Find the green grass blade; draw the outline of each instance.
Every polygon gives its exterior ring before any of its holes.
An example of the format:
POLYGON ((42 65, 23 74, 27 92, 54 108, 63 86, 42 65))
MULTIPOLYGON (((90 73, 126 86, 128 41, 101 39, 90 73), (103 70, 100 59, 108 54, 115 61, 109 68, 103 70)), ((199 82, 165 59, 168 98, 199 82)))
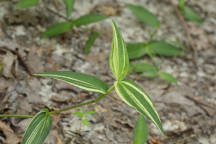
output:
POLYGON ((150 26, 155 27, 159 27, 160 25, 159 21, 156 15, 155 15, 151 12, 145 8, 144 8, 140 6, 130 4, 126 4, 126 5, 137 18, 144 23, 150 26))
POLYGON ((96 92, 105 94, 106 93, 108 89, 108 85, 103 81, 93 76, 80 73, 67 71, 55 71, 51 72, 48 72, 36 74, 33 75, 38 76, 42 76, 52 78, 63 81, 74 86, 78 87, 82 89, 84 89, 88 91, 96 92))
POLYGON ((43 144, 43 143, 47 136, 50 130, 52 125, 52 121, 51 117, 48 112, 48 110, 42 110, 34 116, 26 130, 22 141, 22 144, 43 144))
POLYGON ((110 67, 113 73, 113 74, 117 80, 122 80, 126 75, 128 71, 129 67, 129 60, 127 51, 126 46, 120 32, 118 28, 114 22, 112 22, 113 35, 112 46, 109 59, 110 67))
POLYGON ((98 32, 94 31, 93 31, 86 43, 84 49, 84 54, 87 55, 88 54, 90 49, 94 43, 97 38, 98 38, 99 34, 98 32))
POLYGON ((145 144, 147 141, 148 133, 148 129, 145 118, 144 117, 142 114, 140 114, 136 122, 136 124, 133 131, 133 144, 145 144))
POLYGON ((147 116, 154 124, 158 127, 162 134, 164 134, 159 116, 155 108, 154 107, 152 102, 150 98, 137 84, 133 82, 128 80, 123 80, 125 81, 116 81, 115 84, 115 90, 122 100, 130 106, 134 108, 140 113, 147 116))

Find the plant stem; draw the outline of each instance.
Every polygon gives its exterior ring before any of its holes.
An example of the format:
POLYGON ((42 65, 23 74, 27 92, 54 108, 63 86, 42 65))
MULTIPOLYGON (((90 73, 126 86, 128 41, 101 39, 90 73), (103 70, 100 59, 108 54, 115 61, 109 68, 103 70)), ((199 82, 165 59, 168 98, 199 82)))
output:
POLYGON ((13 117, 26 118, 32 118, 34 116, 32 115, 15 115, 3 114, 4 115, 0 115, 0 118, 5 117, 13 117))
POLYGON ((70 106, 57 110, 53 111, 50 112, 51 115, 57 114, 62 112, 65 111, 76 108, 86 105, 93 103, 95 103, 102 99, 102 98, 111 92, 114 88, 114 86, 113 86, 109 88, 105 94, 103 94, 92 100, 82 103, 70 106))

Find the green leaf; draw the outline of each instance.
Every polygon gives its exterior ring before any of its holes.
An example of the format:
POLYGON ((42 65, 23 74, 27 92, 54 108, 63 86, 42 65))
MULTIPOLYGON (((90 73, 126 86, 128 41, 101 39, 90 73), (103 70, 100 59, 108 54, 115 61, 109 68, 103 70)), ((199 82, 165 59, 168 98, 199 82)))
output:
POLYGON ((184 2, 185 4, 184 0, 179 0, 178 3, 178 7, 181 9, 185 8, 184 7, 184 2))
POLYGON ((108 17, 98 14, 97 14, 91 13, 93 14, 89 14, 82 16, 79 18, 73 21, 75 26, 79 26, 78 27, 83 25, 87 25, 93 23, 101 21, 107 18, 108 17))
POLYGON ((63 0, 64 3, 66 7, 66 12, 67 18, 69 18, 71 14, 72 10, 74 6, 75 0, 63 0))
POLYGON ((162 134, 164 134, 162 127, 162 125, 158 114, 154 107, 150 98, 142 89, 142 88, 132 81, 126 80, 122 80, 124 81, 116 81, 114 85, 115 85, 115 90, 122 100, 130 106, 134 108, 140 113, 147 116, 150 120, 152 120, 154 124, 158 127, 162 134))
POLYGON ((90 122, 87 120, 81 120, 82 124, 88 126, 90 125, 90 122))
POLYGON ((89 111, 85 112, 85 115, 91 115, 96 113, 96 111, 89 111))
POLYGON ((90 49, 99 35, 99 33, 95 31, 93 31, 86 43, 84 49, 84 54, 87 55, 88 54, 90 49))
POLYGON ((160 71, 159 76, 161 79, 171 83, 177 83, 177 80, 170 74, 165 72, 161 72, 160 71))
POLYGON ((142 73, 142 76, 147 77, 154 78, 152 77, 157 77, 158 75, 158 71, 156 67, 150 64, 139 62, 135 64, 135 69, 134 67, 135 72, 142 73))
POLYGON ((160 25, 159 21, 156 15, 155 15, 151 12, 145 8, 143 8, 143 7, 130 4, 126 4, 126 5, 137 18, 144 23, 150 26, 155 27, 159 27, 160 25))
POLYGON ((136 122, 136 124, 133 131, 133 144, 145 144, 147 141, 148 134, 148 130, 145 118, 144 117, 142 114, 140 114, 136 122))
POLYGON ((126 46, 120 32, 118 28, 114 22, 113 20, 112 24, 113 34, 112 46, 109 59, 110 67, 112 71, 113 74, 117 80, 123 80, 126 75, 128 71, 129 65, 129 60, 127 51, 126 46))
POLYGON ((41 36, 42 38, 47 37, 55 36, 66 32, 73 27, 73 23, 71 22, 61 22, 63 23, 59 23, 55 24, 47 29, 44 33, 41 34, 41 36))
POLYGON ((32 7, 38 4, 39 0, 19 0, 19 1, 15 6, 15 8, 19 8, 17 9, 23 8, 27 8, 32 7))
POLYGON ((46 109, 41 111, 34 116, 26 130, 22 141, 22 144, 43 144, 43 143, 49 132, 51 128, 52 124, 52 120, 50 115, 49 114, 48 110, 46 109))
POLYGON ((54 71, 52 72, 48 72, 36 74, 33 75, 38 76, 43 76, 47 77, 52 78, 63 81, 70 84, 85 90, 90 91, 97 92, 105 94, 106 93, 108 89, 108 85, 103 81, 93 76, 80 73, 67 71, 54 71))
POLYGON ((191 8, 187 6, 184 6, 182 10, 181 8, 180 11, 184 16, 187 20, 194 22, 198 24, 202 24, 203 21, 201 17, 191 8))
POLYGON ((72 114, 80 118, 81 120, 84 116, 84 112, 82 111, 77 111, 72 114))
POLYGON ((182 56, 182 52, 174 46, 164 41, 154 41, 150 43, 145 47, 149 48, 149 49, 153 54, 157 54, 163 56, 182 56))
POLYGON ((128 43, 127 46, 128 55, 130 59, 134 59, 139 58, 143 56, 147 53, 145 48, 146 44, 144 43, 128 43))

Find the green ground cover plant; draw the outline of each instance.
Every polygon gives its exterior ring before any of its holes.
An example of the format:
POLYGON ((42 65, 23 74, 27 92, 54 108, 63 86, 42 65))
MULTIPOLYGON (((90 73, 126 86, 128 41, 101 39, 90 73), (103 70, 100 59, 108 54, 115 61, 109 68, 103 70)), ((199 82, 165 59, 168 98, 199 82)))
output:
POLYGON ((153 65, 145 62, 138 62, 134 64, 131 65, 131 71, 134 72, 139 73, 144 77, 153 78, 158 77, 161 79, 171 83, 177 83, 177 80, 170 74, 165 72, 161 72, 158 65, 156 60, 155 59, 156 56, 167 57, 178 56, 182 56, 183 54, 183 50, 185 50, 185 47, 180 43, 176 41, 170 41, 162 39, 155 39, 157 32, 160 27, 160 23, 156 15, 151 12, 147 9, 143 7, 135 5, 130 4, 126 4, 126 5, 131 12, 142 22, 147 25, 152 27, 155 30, 153 32, 149 34, 149 40, 146 42, 135 42, 127 43, 127 49, 129 57, 129 59, 138 59, 146 55, 150 57, 153 61, 153 65))
MULTIPOLYGON (((84 74, 82 73, 66 71, 56 71, 34 74, 34 76, 46 77, 51 78, 65 82, 79 88, 92 92, 100 93, 101 95, 94 99, 86 102, 53 111, 49 111, 48 109, 44 109, 39 112, 35 115, 0 115, 0 117, 12 117, 29 118, 33 118, 27 128, 23 137, 22 144, 42 144, 47 136, 51 128, 52 124, 52 115, 58 114, 62 112, 97 102, 110 93, 114 89, 119 97, 127 104, 131 107, 137 110, 139 116, 134 129, 134 137, 133 135, 134 144, 144 144, 147 140, 147 125, 144 116, 152 121, 158 128, 163 135, 164 133, 161 121, 157 112, 150 98, 142 88, 134 82, 126 78, 129 68, 129 59, 127 49, 124 41, 118 28, 114 22, 112 22, 113 36, 112 44, 109 59, 110 68, 115 78, 115 81, 112 86, 108 86, 105 82, 93 76, 84 74)), ((93 111, 78 111, 73 113, 73 115, 78 116, 84 125, 90 125, 89 121, 85 120, 83 116, 96 113, 93 111)))
MULTIPOLYGON (((63 0, 63 2, 65 6, 65 13, 66 17, 65 21, 57 23, 47 28, 46 31, 41 34, 42 39, 43 38, 56 36, 67 32, 74 27, 78 27, 91 24, 97 22, 101 21, 109 17, 95 13, 91 13, 78 17, 80 18, 75 19, 71 19, 70 17, 75 4, 75 0, 63 0)), ((84 54, 87 55, 91 47, 92 46, 99 35, 100 34, 96 31, 94 30, 90 30, 92 31, 84 47, 84 54)), ((26 8, 30 8, 38 4, 39 0, 19 0, 15 7, 18 9, 26 8)))

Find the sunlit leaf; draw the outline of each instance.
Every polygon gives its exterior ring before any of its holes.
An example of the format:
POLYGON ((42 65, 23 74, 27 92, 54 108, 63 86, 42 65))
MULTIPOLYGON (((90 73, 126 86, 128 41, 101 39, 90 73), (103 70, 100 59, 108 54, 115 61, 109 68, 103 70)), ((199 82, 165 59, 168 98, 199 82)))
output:
POLYGON ((170 74, 165 72, 161 72, 160 71, 159 76, 161 79, 171 83, 177 83, 177 80, 170 74))
POLYGON ((86 43, 84 49, 84 54, 87 55, 88 54, 90 49, 99 35, 99 33, 95 31, 93 31, 86 43))
POLYGON ((32 7, 38 4, 39 0, 19 0, 19 1, 15 6, 15 8, 27 8, 32 7))
POLYGON ((78 27, 83 25, 87 25, 93 23, 101 21, 107 18, 108 17, 99 14, 91 13, 93 14, 89 14, 82 16, 79 18, 73 21, 75 26, 79 26, 78 27))
POLYGON ((152 77, 157 77, 158 75, 158 71, 156 67, 150 64, 139 62, 135 64, 134 67, 135 67, 134 70, 135 72, 142 73, 142 76, 147 77, 154 78, 152 77))
POLYGON ((93 76, 80 73, 67 71, 54 71, 52 72, 48 72, 36 74, 33 75, 38 76, 42 76, 52 78, 63 81, 72 85, 80 88, 89 91, 97 92, 105 94, 108 89, 108 85, 103 81, 93 76))
POLYGON ((148 25, 154 27, 159 27, 160 23, 159 25, 159 20, 158 20, 156 15, 155 15, 151 12, 145 8, 144 8, 140 6, 130 4, 126 4, 126 5, 139 20, 148 25))
POLYGON ((200 24, 202 24, 203 21, 201 17, 191 8, 187 6, 184 6, 182 10, 181 8, 180 11, 184 16, 187 20, 200 24))
POLYGON ((113 74, 117 80, 122 80, 126 75, 128 71, 129 65, 129 60, 127 51, 126 46, 120 32, 118 28, 114 22, 112 22, 113 35, 112 46, 109 59, 110 67, 112 71, 113 74))
POLYGON ((41 37, 49 37, 58 35, 66 32, 73 27, 73 23, 71 22, 61 22, 63 23, 59 23, 52 26, 48 28, 45 32, 41 34, 41 37))
POLYGON ((139 58, 143 56, 147 53, 145 48, 146 44, 144 43, 128 43, 127 46, 128 55, 130 59, 134 59, 139 58))
POLYGON ((66 7, 66 12, 67 18, 69 18, 71 14, 72 10, 74 6, 75 0, 63 0, 64 3, 66 7))
POLYGON ((142 114, 140 114, 136 122, 136 124, 133 131, 133 144, 145 144, 147 141, 148 133, 148 129, 145 118, 144 117, 142 114))
POLYGON ((116 81, 114 85, 115 85, 115 89, 118 95, 122 100, 130 106, 134 108, 140 113, 147 116, 154 124, 158 127, 162 134, 164 134, 163 131, 161 122, 158 114, 154 107, 152 102, 150 98, 142 89, 142 88, 132 81, 126 80, 122 80, 124 81, 116 81))
POLYGON ((42 111, 41 111, 34 116, 26 130, 22 141, 22 144, 43 144, 43 143, 49 132, 51 128, 52 124, 52 120, 50 115, 49 114, 48 110, 44 110, 42 111))
POLYGON ((81 120, 82 124, 88 126, 90 125, 90 122, 87 120, 81 120))
POLYGON ((174 46, 164 41, 154 41, 150 43, 145 47, 148 47, 150 51, 154 54, 160 55, 163 56, 181 56, 182 54, 182 52, 174 46))

